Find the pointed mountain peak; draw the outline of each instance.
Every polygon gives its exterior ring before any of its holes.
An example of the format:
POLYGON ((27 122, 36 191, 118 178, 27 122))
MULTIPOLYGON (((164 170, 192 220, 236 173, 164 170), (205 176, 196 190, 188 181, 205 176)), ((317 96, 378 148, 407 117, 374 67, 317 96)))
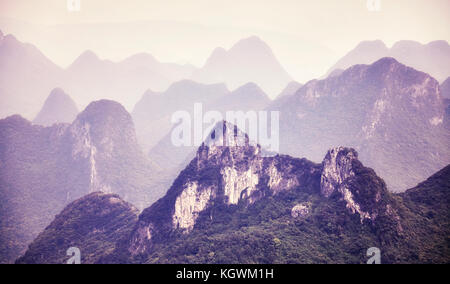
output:
POLYGON ((373 67, 382 66, 403 65, 402 64, 398 62, 395 58, 391 57, 386 57, 382 58, 372 64, 373 67))
POLYGON ((295 93, 304 85, 296 81, 291 81, 283 90, 277 97, 277 99, 295 94, 295 93))
POLYGON ((95 60, 99 60, 99 57, 91 50, 86 50, 77 58, 80 60, 84 60, 88 61, 95 60))
POLYGON ((74 120, 78 113, 78 110, 76 105, 69 95, 68 95, 60 88, 54 88, 51 92, 44 104, 41 110, 33 121, 33 124, 37 124, 45 126, 50 126, 56 123, 70 123, 74 120))
POLYGON ((249 139, 247 134, 242 131, 235 125, 224 120, 219 122, 215 126, 210 132, 204 143, 205 146, 212 147, 216 146, 217 147, 245 147, 249 145, 249 139))
POLYGON ((82 67, 90 67, 90 68, 95 64, 102 61, 94 52, 90 50, 86 50, 78 57, 75 60, 69 67, 69 69, 73 69, 72 68, 81 66, 82 67))
POLYGON ((232 48, 228 51, 231 52, 237 51, 244 52, 259 51, 263 51, 272 53, 271 49, 270 48, 267 44, 267 43, 260 39, 260 38, 256 36, 252 36, 247 38, 242 39, 232 46, 232 48))
POLYGON ((358 159, 358 154, 353 148, 338 147, 329 150, 324 159, 322 165, 322 171, 320 183, 320 191, 322 195, 328 198, 335 194, 339 194, 341 199, 346 203, 346 207, 353 213, 359 214, 361 223, 366 219, 373 221, 377 218, 380 213, 380 206, 384 198, 388 193, 384 181, 376 175, 372 169, 364 167, 358 159))

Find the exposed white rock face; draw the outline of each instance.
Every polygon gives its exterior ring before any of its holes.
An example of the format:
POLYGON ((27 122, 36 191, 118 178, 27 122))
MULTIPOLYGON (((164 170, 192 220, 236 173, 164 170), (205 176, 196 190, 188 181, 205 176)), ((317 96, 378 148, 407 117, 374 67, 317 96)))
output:
POLYGON ((310 209, 307 203, 302 203, 294 206, 291 210, 291 216, 294 218, 303 218, 307 217, 310 213, 310 209))
POLYGON ((154 227, 152 223, 148 224, 142 223, 144 222, 139 222, 137 228, 137 230, 135 231, 131 240, 131 243, 128 249, 131 254, 134 255, 145 252, 149 247, 151 243, 152 235, 153 235, 154 227))
POLYGON ((227 198, 228 196, 228 204, 237 204, 242 197, 246 197, 250 196, 253 192, 257 190, 256 187, 259 181, 259 174, 251 168, 244 172, 240 172, 234 168, 230 167, 227 167, 221 170, 224 187, 224 193, 227 198), (245 192, 245 196, 241 195, 245 192))
POLYGON ((367 122, 362 128, 364 135, 366 139, 373 137, 374 134, 378 125, 381 123, 381 119, 387 108, 389 103, 386 99, 383 98, 387 96, 387 92, 386 89, 383 89, 383 96, 382 94, 383 99, 379 99, 375 102, 371 112, 368 116, 367 122))
POLYGON ((174 214, 172 218, 174 228, 179 228, 184 229, 188 232, 193 229, 196 220, 200 212, 201 212, 206 208, 208 204, 216 195, 216 188, 211 187, 203 188, 199 187, 197 182, 188 183, 184 188, 181 194, 177 198, 175 202, 174 214))
POLYGON ((353 151, 347 151, 347 149, 343 147, 334 148, 329 150, 323 162, 323 168, 321 178, 321 192, 325 197, 329 197, 334 191, 338 190, 341 185, 350 177, 354 176, 354 173, 352 169, 352 162, 357 159, 357 154, 353 151))
POLYGON ((436 126, 443 123, 443 119, 444 121, 443 117, 439 117, 438 116, 434 117, 429 121, 431 125, 436 126))
POLYGON ((129 248, 131 252, 138 252, 146 249, 151 241, 150 236, 172 230, 182 229, 185 234, 193 230, 200 214, 218 202, 231 206, 243 202, 248 206, 266 196, 272 196, 284 191, 292 190, 312 182, 310 176, 319 177, 321 167, 309 161, 286 156, 262 157, 260 146, 249 143, 248 135, 243 134, 231 124, 225 122, 214 129, 216 133, 199 148, 196 156, 187 168, 180 175, 165 197, 149 208, 144 210, 142 220, 146 220, 139 227, 134 235, 134 247, 129 248), (211 143, 214 141, 233 140, 235 135, 240 135, 246 143, 232 146, 221 146, 221 143, 211 143), (146 227, 158 224, 155 228, 150 227, 150 231, 148 235, 146 227), (166 211, 161 215, 161 210, 166 211))
POLYGON ((268 167, 265 170, 265 174, 269 177, 268 186, 270 188, 274 195, 282 191, 290 190, 301 185, 298 177, 294 174, 291 174, 294 168, 290 165, 285 165, 285 169, 283 171, 279 171, 276 164, 276 160, 272 160, 268 167))
POLYGON ((107 193, 112 193, 111 187, 108 185, 103 183, 100 178, 97 171, 96 159, 97 149, 93 142, 92 142, 90 130, 91 128, 90 124, 86 122, 83 123, 77 120, 76 120, 70 129, 70 131, 73 141, 72 157, 74 160, 81 159, 88 159, 90 168, 89 185, 89 193, 100 191, 107 193))
POLYGON ((354 214, 359 213, 361 220, 376 218, 376 215, 371 216, 371 214, 363 211, 358 203, 354 199, 353 193, 349 190, 348 185, 351 178, 355 176, 353 168, 353 161, 357 159, 357 153, 352 149, 340 147, 329 150, 323 162, 323 168, 321 178, 321 194, 329 198, 335 191, 339 192, 346 203, 346 207, 354 214))

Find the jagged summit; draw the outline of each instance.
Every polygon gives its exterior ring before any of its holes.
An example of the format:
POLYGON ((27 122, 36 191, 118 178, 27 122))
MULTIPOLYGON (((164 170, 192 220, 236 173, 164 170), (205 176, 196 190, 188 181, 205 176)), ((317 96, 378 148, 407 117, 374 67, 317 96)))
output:
MULTIPOLYGON (((287 192, 304 191, 327 198, 342 200, 344 208, 350 214, 357 214, 361 223, 368 221, 374 222, 379 215, 387 213, 383 201, 388 193, 383 181, 371 170, 364 167, 357 159, 358 155, 355 150, 343 147, 334 148, 329 151, 322 164, 315 164, 305 159, 299 159, 286 156, 262 157, 259 145, 251 145, 246 134, 229 122, 222 121, 215 126, 207 139, 198 150, 196 156, 180 174, 164 197, 150 207, 144 210, 140 217, 140 221, 127 245, 126 250, 133 255, 149 252, 171 232, 181 231, 185 234, 193 231, 198 222, 202 222, 202 216, 210 214, 215 206, 231 206, 241 204, 249 206, 267 197, 274 197, 287 192), (233 142, 238 136, 245 142, 239 145, 233 142), (359 188, 361 184, 366 184, 366 189, 359 188)), ((296 211, 306 209, 309 205, 298 205, 296 211)))
POLYGON ((426 73, 414 69, 405 65, 394 57, 384 57, 369 65, 363 64, 352 66, 337 76, 308 82, 293 95, 271 105, 266 109, 280 111, 280 152, 294 156, 307 157, 317 162, 321 161, 325 152, 335 145, 347 145, 357 149, 364 164, 375 169, 380 176, 386 181, 390 190, 400 191, 413 186, 449 162, 448 147, 444 146, 449 135, 443 128, 445 107, 439 92, 439 82, 426 73), (397 145, 394 151, 391 145, 397 145))

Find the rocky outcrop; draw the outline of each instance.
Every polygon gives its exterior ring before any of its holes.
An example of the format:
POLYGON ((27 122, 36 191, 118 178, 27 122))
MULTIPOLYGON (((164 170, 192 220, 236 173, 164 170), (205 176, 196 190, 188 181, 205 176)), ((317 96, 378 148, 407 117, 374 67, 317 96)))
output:
POLYGON ((189 165, 179 176, 169 190, 166 196, 147 209, 141 214, 139 223, 129 245, 129 251, 133 254, 141 253, 151 248, 153 241, 162 235, 171 231, 180 230, 185 233, 192 231, 199 216, 214 204, 236 205, 242 202, 248 206, 266 196, 274 196, 284 191, 288 191, 314 182, 314 176, 318 180, 320 172, 320 166, 303 159, 297 159, 286 156, 263 157, 260 146, 251 142, 246 134, 242 132, 235 126, 226 122, 220 122, 212 131, 208 138, 198 150, 196 156, 189 165))
POLYGON ((100 191, 106 193, 118 194, 125 200, 134 204, 142 210, 162 196, 167 188, 163 181, 164 175, 147 159, 138 146, 131 117, 121 105, 112 101, 105 100, 91 103, 71 124, 62 123, 47 127, 35 125, 17 115, 0 121, 0 181, 1 194, 0 203, 0 262, 10 262, 23 253, 28 243, 33 240, 68 203, 89 193, 100 191))
POLYGON ((340 144, 357 149, 359 158, 364 164, 376 170, 377 174, 385 180, 390 191, 398 192, 413 186, 450 162, 450 151, 448 146, 449 133, 445 126, 445 105, 440 94, 438 81, 429 75, 402 64, 393 58, 383 58, 370 65, 354 65, 338 75, 321 80, 313 80, 307 83, 294 94, 282 100, 275 101, 267 109, 280 112, 280 152, 293 156, 307 157, 313 161, 321 161, 327 150, 340 144))
MULTIPOLYGON (((227 122, 221 122, 213 129, 189 165, 178 177, 168 192, 167 195, 142 213, 138 224, 128 246, 128 251, 134 255, 148 251, 157 243, 172 232, 179 231, 185 234, 189 233, 195 228, 198 219, 203 213, 213 218, 208 212, 214 206, 221 204, 228 206, 240 204, 250 206, 263 198, 309 186, 316 189, 316 193, 330 199, 336 197, 343 202, 349 214, 357 214, 362 222, 366 220, 374 221, 380 213, 386 211, 381 202, 387 191, 384 182, 371 170, 363 167, 355 150, 341 147, 331 149, 327 154, 321 166, 303 159, 298 159, 287 156, 263 157, 260 146, 251 142, 246 134, 242 132, 235 126, 227 122), (358 175, 368 172, 362 178, 358 175), (360 186, 366 183, 369 184, 364 187, 360 186)), ((294 218, 307 216, 311 211, 310 205, 306 203, 292 207, 291 214, 294 218)))
POLYGON ((306 218, 311 212, 310 204, 306 203, 302 203, 294 206, 291 210, 291 216, 294 218, 306 218))
MULTIPOLYGON (((356 201, 355 196, 361 191, 366 189, 357 187, 357 192, 353 192, 351 184, 359 177, 356 176, 355 167, 361 167, 357 152, 353 149, 340 147, 329 150, 322 163, 323 167, 321 177, 320 191, 323 196, 328 197, 336 193, 340 195, 341 199, 345 201, 347 207, 353 214, 357 212, 360 216, 362 222, 366 219, 374 220, 378 214, 378 206, 371 206, 368 211, 364 211, 361 205, 356 201)), ((381 201, 381 196, 385 188, 381 187, 379 190, 371 194, 375 204, 381 201)))

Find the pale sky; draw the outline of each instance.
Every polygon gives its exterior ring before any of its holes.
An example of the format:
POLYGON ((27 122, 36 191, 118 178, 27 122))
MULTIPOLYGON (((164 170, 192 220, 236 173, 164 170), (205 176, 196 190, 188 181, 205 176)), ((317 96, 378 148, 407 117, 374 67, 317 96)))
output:
POLYGON ((381 11, 369 11, 366 0, 157 0, 81 0, 81 11, 69 13, 66 0, 0 0, 0 29, 5 33, 13 33, 19 40, 32 43, 57 64, 66 67, 84 50, 89 49, 97 53, 100 57, 117 61, 138 52, 148 52, 163 62, 190 63, 200 67, 216 46, 227 48, 242 38, 256 35, 268 43, 281 63, 296 80, 302 82, 321 76, 342 56, 363 40, 382 39, 389 47, 397 40, 414 40, 425 43, 435 40, 450 40, 450 0, 380 0, 381 11))

